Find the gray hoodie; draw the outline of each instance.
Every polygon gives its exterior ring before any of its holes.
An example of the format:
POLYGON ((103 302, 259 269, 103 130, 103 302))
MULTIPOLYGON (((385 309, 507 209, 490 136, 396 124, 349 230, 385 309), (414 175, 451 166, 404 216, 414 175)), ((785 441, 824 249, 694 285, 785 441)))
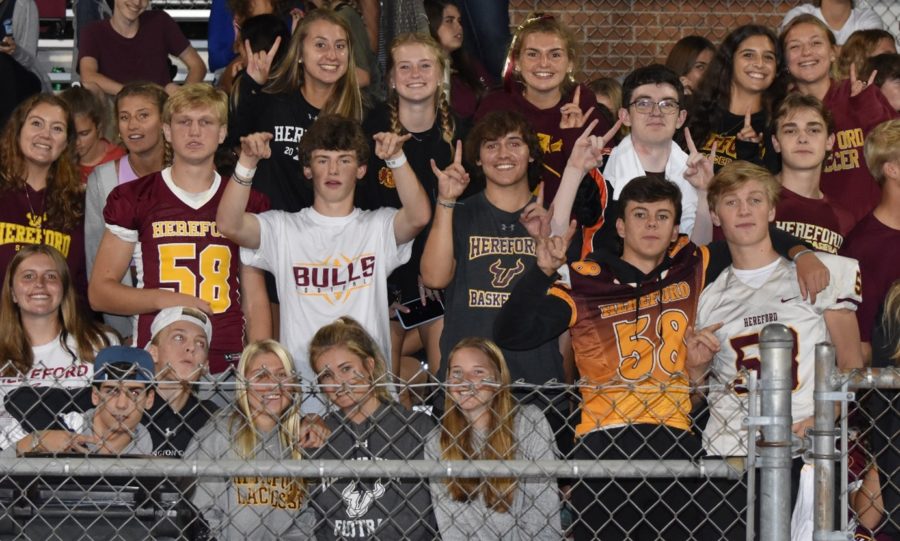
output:
MULTIPOLYGON (((200 478, 194 487, 192 501, 204 519, 209 530, 208 537, 219 541, 252 539, 257 540, 308 539, 312 537, 314 516, 294 487, 292 478, 268 477, 200 478)), ((198 460, 202 471, 202 462, 241 458, 233 446, 235 435, 232 429, 229 415, 216 415, 206 424, 191 441, 185 453, 185 460, 198 460)), ((267 434, 263 435, 256 458, 260 460, 290 460, 290 449, 283 446, 276 429, 267 434)))
MULTIPOLYGON (((481 496, 470 502, 453 501, 443 479, 433 479, 430 485, 437 521, 444 541, 477 539, 485 541, 499 539, 518 541, 545 540, 558 540, 563 538, 560 521, 560 501, 557 484, 553 478, 519 480, 512 506, 507 513, 500 513, 487 508, 481 496)), ((518 408, 514 423, 515 436, 517 444, 516 460, 553 460, 556 454, 555 441, 549 424, 542 412, 534 405, 525 405, 518 408)), ((432 432, 426 443, 425 458, 440 460, 441 456, 440 435, 442 431, 438 428, 432 432)), ((482 434, 481 441, 475 444, 480 448, 484 443, 482 434)))
MULTIPOLYGON (((318 539, 431 540, 438 537, 427 480, 418 478, 325 478, 317 487, 311 487, 312 504, 317 515, 316 535, 318 539)), ((367 420, 359 424, 350 421, 340 412, 331 413, 324 418, 332 433, 327 442, 312 454, 315 459, 371 460, 406 460, 422 459, 425 438, 434 427, 434 421, 426 414, 410 412, 394 401, 383 405, 367 420)))

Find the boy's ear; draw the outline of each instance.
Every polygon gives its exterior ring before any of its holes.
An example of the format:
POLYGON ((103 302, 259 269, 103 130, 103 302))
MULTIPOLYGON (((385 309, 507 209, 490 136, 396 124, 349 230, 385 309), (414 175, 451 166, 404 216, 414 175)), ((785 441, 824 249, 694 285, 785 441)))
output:
POLYGON ((301 169, 303 169, 303 173, 306 179, 311 180, 312 178, 312 173, 311 168, 305 166, 301 169))
POLYGON ((362 164, 357 167, 357 174, 356 176, 357 180, 361 180, 364 177, 367 170, 367 166, 366 164, 362 164))
POLYGON ((167 142, 171 144, 171 128, 170 124, 167 124, 165 122, 162 126, 164 137, 166 141, 167 142))
POLYGON ((149 388, 145 394, 145 401, 143 409, 146 410, 151 408, 153 404, 155 397, 155 391, 153 388, 149 388))
POLYGON ((92 385, 91 399, 92 403, 95 407, 100 405, 101 399, 100 395, 96 387, 92 385))
POLYGON ((716 212, 712 210, 710 210, 711 221, 714 226, 722 227, 721 226, 721 221, 718 216, 716 212))

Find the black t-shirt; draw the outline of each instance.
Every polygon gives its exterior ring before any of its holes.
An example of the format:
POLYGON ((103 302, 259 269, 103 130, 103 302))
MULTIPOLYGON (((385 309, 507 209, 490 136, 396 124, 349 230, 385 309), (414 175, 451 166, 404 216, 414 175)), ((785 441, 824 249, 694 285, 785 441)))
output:
MULTIPOLYGON (((513 288, 525 271, 536 264, 533 241, 519 221, 521 210, 510 213, 494 207, 482 192, 463 200, 454 210, 453 223, 453 245, 456 267, 453 279, 445 294, 446 307, 444 328, 440 343, 442 358, 440 378, 444 380, 448 353, 461 338, 473 336, 493 338, 494 321, 513 288)), ((509 368, 512 381, 521 379, 528 383, 543 384, 551 380, 564 381, 562 362, 557 340, 553 338, 533 349, 521 351, 503 350, 509 368)))
POLYGON ((157 456, 176 457, 181 458, 194 435, 204 426, 211 416, 218 408, 214 403, 208 400, 200 400, 192 393, 180 411, 176 412, 170 407, 167 401, 158 395, 155 396, 153 405, 145 412, 142 422, 147 428, 151 435, 153 446, 153 454, 157 456))
POLYGON ((299 142, 320 114, 320 110, 309 104, 299 91, 291 94, 270 94, 262 91, 262 87, 250 77, 246 76, 240 78, 240 100, 234 112, 237 138, 256 132, 267 132, 274 135, 270 142, 271 158, 259 162, 254 179, 254 188, 269 197, 272 209, 296 212, 313 204, 313 192, 311 182, 303 176, 299 155, 299 142))
MULTIPOLYGON (((356 190, 356 205, 361 209, 372 210, 382 207, 401 208, 401 203, 391 171, 382 160, 375 155, 373 135, 380 132, 391 132, 390 119, 386 105, 373 110, 364 127, 371 146, 371 152, 366 175, 356 190)), ((437 179, 431 167, 430 160, 433 159, 439 169, 445 169, 452 161, 453 147, 444 140, 439 117, 430 129, 420 133, 411 133, 411 138, 404 143, 403 150, 411 167, 429 198, 433 213, 437 195, 437 179)), ((428 225, 415 239, 410 260, 393 272, 389 278, 389 287, 394 290, 399 290, 403 302, 414 300, 419 297, 418 286, 418 278, 421 258, 430 228, 428 225)), ((455 145, 456 134, 452 139, 455 145)))

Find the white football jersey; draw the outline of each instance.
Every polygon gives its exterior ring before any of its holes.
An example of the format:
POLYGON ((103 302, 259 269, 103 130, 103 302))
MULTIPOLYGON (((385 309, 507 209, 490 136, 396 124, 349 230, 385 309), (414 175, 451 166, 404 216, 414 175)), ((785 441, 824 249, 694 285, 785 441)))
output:
POLYGON ((709 383, 713 387, 708 394, 710 417, 703 435, 703 445, 708 454, 719 456, 747 456, 747 431, 742 426, 742 420, 749 413, 746 389, 741 387, 744 370, 756 369, 760 373, 759 333, 768 324, 777 322, 787 326, 794 336, 792 414, 795 422, 813 415, 814 356, 816 343, 830 341, 823 314, 827 310, 846 309, 855 310, 861 300, 859 269, 857 260, 817 252, 818 257, 829 269, 831 277, 829 286, 818 294, 814 305, 801 297, 795 264, 781 258, 767 281, 758 288, 748 286, 735 276, 733 266, 727 269, 702 292, 699 302, 697 329, 721 322, 725 324, 715 333, 720 342, 720 350, 713 358, 709 383), (727 389, 717 388, 727 384, 727 389))

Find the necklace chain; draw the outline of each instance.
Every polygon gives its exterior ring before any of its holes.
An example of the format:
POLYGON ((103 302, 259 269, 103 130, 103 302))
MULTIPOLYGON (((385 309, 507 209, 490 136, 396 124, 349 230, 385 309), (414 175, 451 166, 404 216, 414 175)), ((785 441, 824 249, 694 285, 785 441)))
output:
POLYGON ((44 216, 44 212, 46 205, 46 196, 42 201, 42 206, 40 215, 36 214, 34 207, 31 201, 27 183, 24 185, 24 190, 26 198, 30 211, 29 226, 41 229, 42 227, 44 216))

